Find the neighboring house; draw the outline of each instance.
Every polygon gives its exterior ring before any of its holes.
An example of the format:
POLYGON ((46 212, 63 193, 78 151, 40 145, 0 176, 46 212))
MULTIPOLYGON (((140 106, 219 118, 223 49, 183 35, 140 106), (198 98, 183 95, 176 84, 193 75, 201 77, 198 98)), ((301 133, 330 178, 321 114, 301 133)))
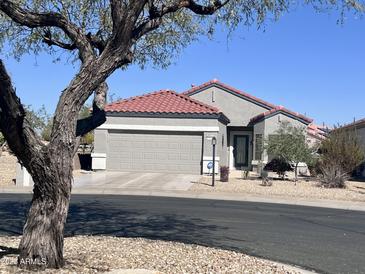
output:
MULTIPOLYGON (((364 150, 365 152, 365 118, 353 122, 342 127, 340 128, 345 129, 355 129, 358 136, 360 142, 363 144, 364 150)), ((365 178, 365 163, 363 164, 362 164, 357 172, 360 176, 365 178)))
POLYGON ((325 125, 321 126, 313 124, 310 124, 307 128, 307 140, 310 146, 313 147, 317 145, 322 141, 327 138, 328 135, 330 131, 330 129, 326 126, 325 125))
POLYGON ((106 170, 154 172, 189 173, 199 174, 208 172, 207 165, 212 159, 212 147, 211 142, 213 137, 217 138, 216 153, 217 166, 228 166, 232 169, 241 169, 250 170, 261 161, 267 161, 268 157, 263 150, 263 141, 277 130, 281 122, 288 121, 294 125, 306 127, 312 123, 312 119, 291 111, 281 106, 276 106, 215 80, 199 85, 181 94, 168 90, 164 90, 111 103, 106 107, 107 121, 95 130, 94 151, 93 155, 93 170, 106 170))

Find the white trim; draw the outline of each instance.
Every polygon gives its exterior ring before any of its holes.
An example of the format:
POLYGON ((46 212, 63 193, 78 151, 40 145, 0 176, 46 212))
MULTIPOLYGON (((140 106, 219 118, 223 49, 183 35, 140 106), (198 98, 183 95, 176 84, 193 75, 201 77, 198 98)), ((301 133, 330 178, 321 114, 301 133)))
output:
POLYGON ((93 158, 106 158, 107 154, 106 156, 106 153, 92 153, 91 156, 93 158))
MULTIPOLYGON (((212 161, 213 159, 213 157, 211 156, 203 156, 203 160, 212 161)), ((220 157, 214 157, 216 158, 214 159, 219 161, 220 159, 220 157)))
POLYGON ((219 132, 219 127, 211 126, 202 127, 196 126, 169 126, 147 125, 136 125, 114 124, 104 124, 97 128, 99 129, 126 130, 134 130, 155 131, 170 131, 191 132, 219 132))

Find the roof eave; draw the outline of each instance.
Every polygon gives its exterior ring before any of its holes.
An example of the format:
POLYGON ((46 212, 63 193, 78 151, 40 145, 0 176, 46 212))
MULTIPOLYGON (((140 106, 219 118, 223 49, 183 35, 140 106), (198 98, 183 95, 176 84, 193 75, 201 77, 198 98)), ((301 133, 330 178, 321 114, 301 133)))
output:
POLYGON ((229 86, 219 82, 208 82, 208 84, 205 84, 184 92, 182 94, 186 96, 190 96, 196 94, 212 87, 217 87, 224 90, 229 93, 236 96, 244 99, 268 110, 275 108, 275 105, 263 101, 255 98, 252 98, 243 94, 230 87, 229 86))
POLYGON ((282 114, 287 116, 291 118, 301 122, 307 126, 313 122, 313 119, 306 119, 299 116, 296 116, 290 113, 283 111, 276 111, 267 115, 261 115, 263 116, 256 119, 254 118, 250 121, 249 125, 254 125, 267 119, 275 116, 279 114, 282 114))

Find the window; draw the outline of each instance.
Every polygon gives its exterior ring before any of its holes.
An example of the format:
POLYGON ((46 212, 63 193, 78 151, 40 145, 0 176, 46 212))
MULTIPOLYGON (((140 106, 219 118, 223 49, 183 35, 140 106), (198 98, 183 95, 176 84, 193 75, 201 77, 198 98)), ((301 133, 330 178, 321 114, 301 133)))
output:
POLYGON ((255 137, 255 160, 262 160, 263 148, 263 135, 261 134, 256 134, 255 137))

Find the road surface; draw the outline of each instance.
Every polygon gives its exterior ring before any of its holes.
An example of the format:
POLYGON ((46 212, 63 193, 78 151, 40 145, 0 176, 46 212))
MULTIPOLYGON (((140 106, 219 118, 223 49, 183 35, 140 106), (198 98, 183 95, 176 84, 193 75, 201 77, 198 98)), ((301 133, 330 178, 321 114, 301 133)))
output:
MULTIPOLYGON (((365 212, 287 205, 227 201, 133 196, 73 195, 66 231, 67 236, 88 234, 99 235, 108 235, 128 237, 144 237, 194 243, 209 246, 241 251, 253 255, 314 270, 323 273, 365 273, 365 212)), ((0 235, 20 235, 30 199, 30 195, 10 194, 0 194, 0 235)))

